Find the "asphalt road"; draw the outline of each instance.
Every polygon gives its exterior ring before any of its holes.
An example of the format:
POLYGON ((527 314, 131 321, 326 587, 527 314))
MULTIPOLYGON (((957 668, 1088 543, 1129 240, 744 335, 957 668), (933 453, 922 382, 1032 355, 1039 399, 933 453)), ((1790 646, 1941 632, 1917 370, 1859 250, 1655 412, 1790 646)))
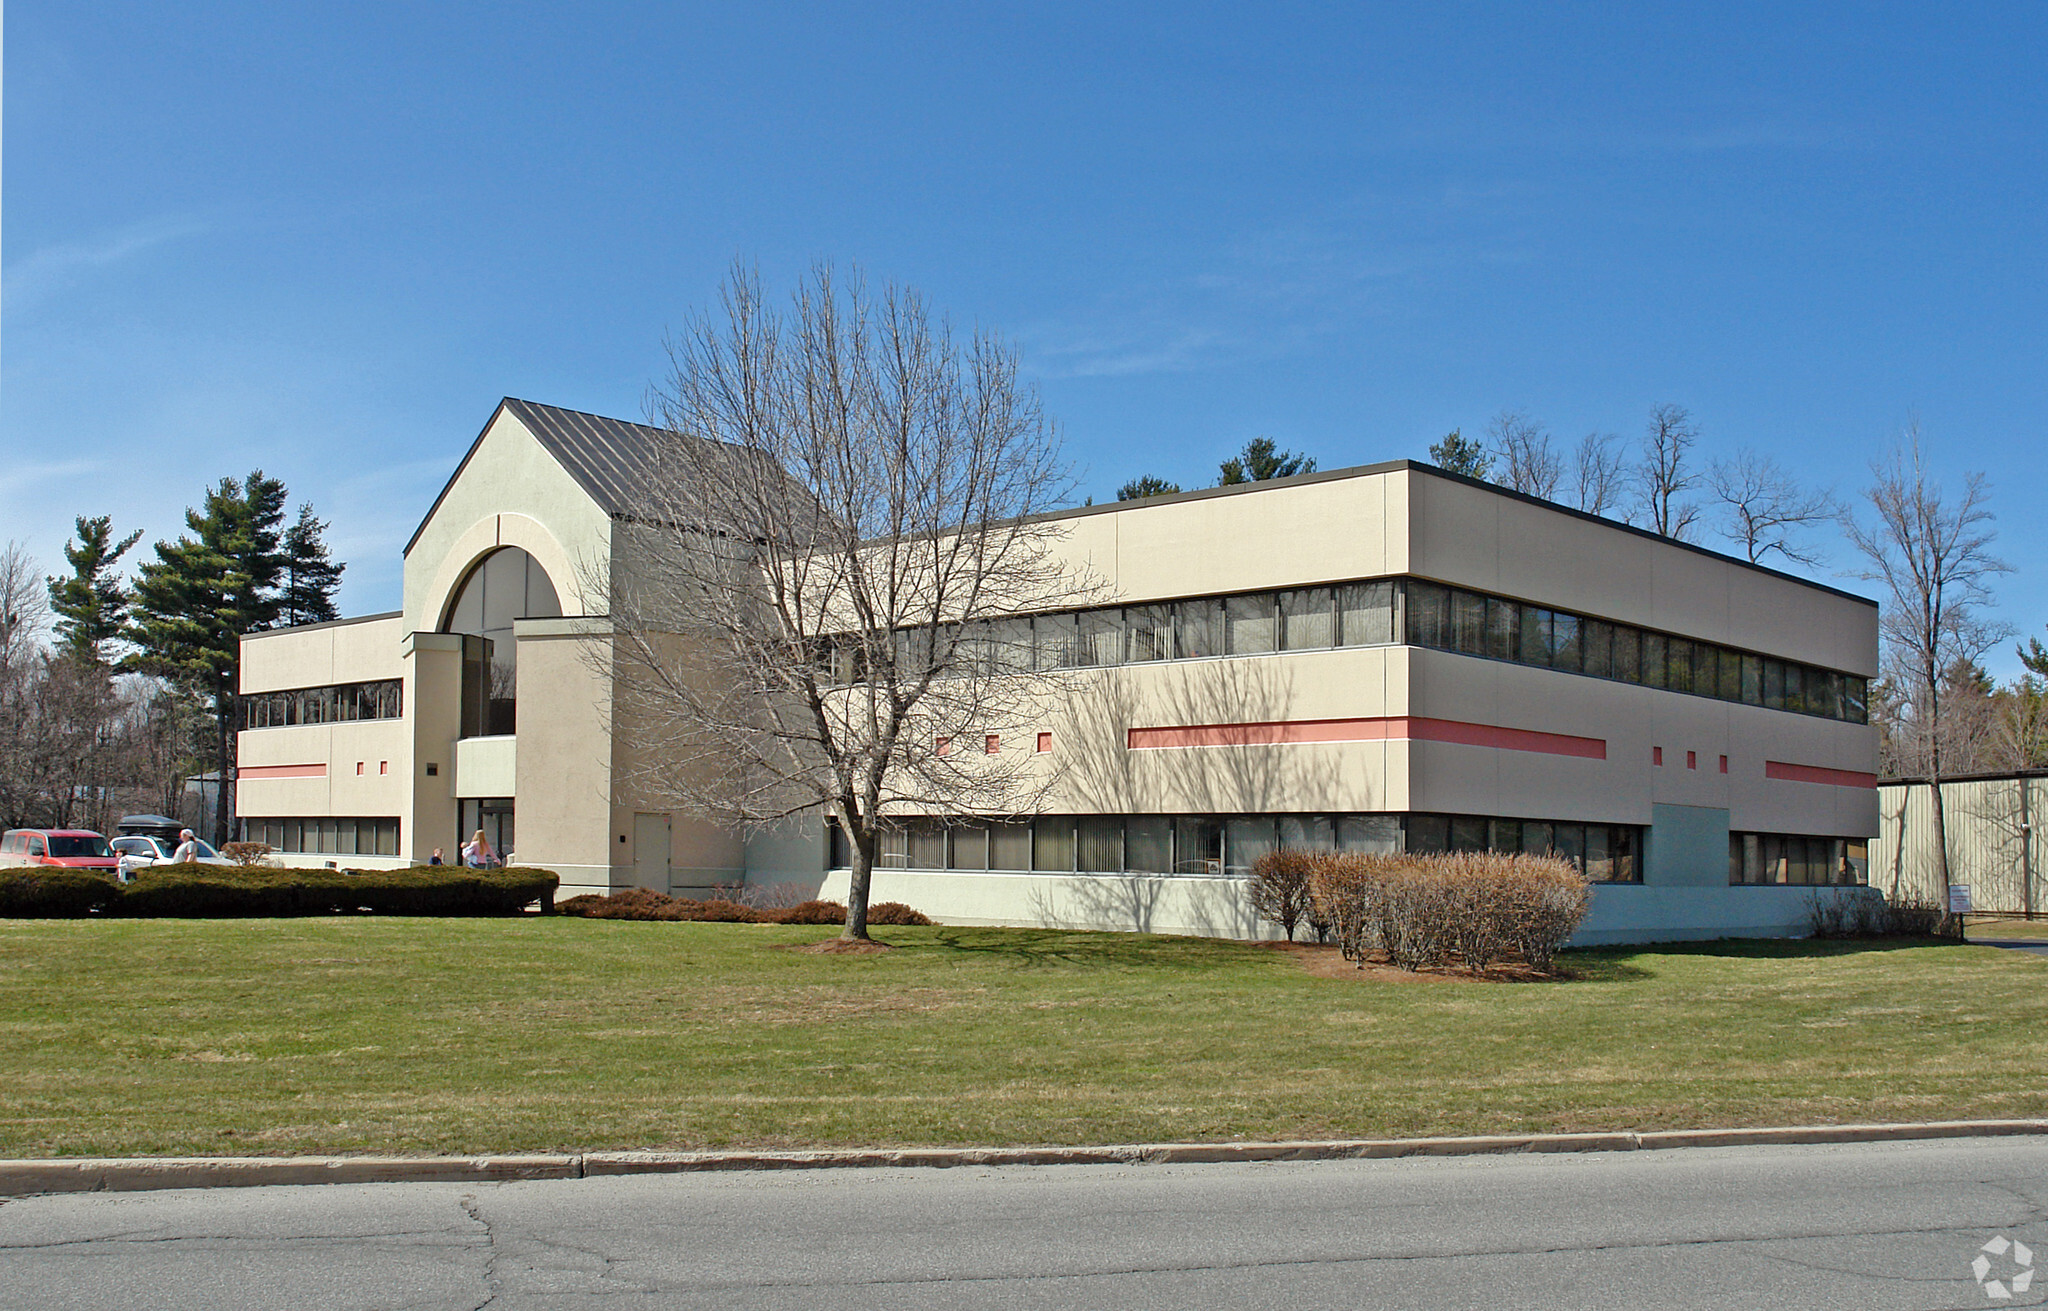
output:
MULTIPOLYGON (((486 1186, 386 1185, 49 1196, 0 1204, 0 1309, 207 1308, 753 1308, 1105 1307, 1123 1311, 1205 1308, 1772 1308, 1977 1308, 2048 1304, 2048 1138, 2014 1138, 1876 1145, 1255 1165, 766 1172, 571 1180, 486 1186), (2000 1235, 2025 1244, 2042 1274, 2019 1296, 1995 1301, 1972 1275, 1971 1260, 2000 1235)), ((2006 1245, 1991 1260, 1990 1279, 2018 1273, 2018 1249, 2006 1245)))

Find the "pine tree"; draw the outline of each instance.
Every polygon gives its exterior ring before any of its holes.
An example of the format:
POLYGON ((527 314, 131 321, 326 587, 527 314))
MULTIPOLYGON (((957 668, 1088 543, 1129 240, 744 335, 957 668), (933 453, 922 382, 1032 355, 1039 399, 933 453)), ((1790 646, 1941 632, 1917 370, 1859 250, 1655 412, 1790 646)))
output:
POLYGON ((133 593, 133 639, 138 649, 127 665, 177 681, 207 699, 214 729, 215 764, 222 786, 217 788, 213 840, 224 841, 232 804, 230 781, 234 762, 234 731, 238 707, 240 637, 275 625, 282 607, 284 484, 255 471, 244 481, 226 477, 206 493, 201 509, 186 511, 189 533, 176 541, 156 543, 157 560, 141 565, 133 593))
POLYGON ((1315 472, 1317 462, 1311 457, 1277 449, 1273 439, 1261 436, 1249 440, 1241 453, 1221 464, 1218 486, 1226 486, 1315 472))
POLYGON ((55 629, 65 652, 83 663, 95 666, 106 665, 106 646, 124 635, 129 591, 113 571, 119 560, 142 537, 139 529, 117 542, 112 539, 111 516, 75 518, 76 541, 63 549, 73 571, 69 578, 50 577, 47 581, 51 609, 58 617, 55 629))
POLYGON ((1179 493, 1182 489, 1179 485, 1153 475, 1144 475, 1122 485, 1117 492, 1117 501, 1126 501, 1179 493))
POLYGON ((333 562, 323 536, 329 522, 317 519, 310 503, 301 503, 296 518, 283 536, 284 574, 280 620, 286 626, 331 621, 341 617, 333 599, 346 565, 333 562))
POLYGON ((1481 441, 1462 438, 1461 429, 1455 429, 1429 448, 1431 461, 1438 467, 1448 472, 1480 480, 1488 479, 1493 459, 1481 441))

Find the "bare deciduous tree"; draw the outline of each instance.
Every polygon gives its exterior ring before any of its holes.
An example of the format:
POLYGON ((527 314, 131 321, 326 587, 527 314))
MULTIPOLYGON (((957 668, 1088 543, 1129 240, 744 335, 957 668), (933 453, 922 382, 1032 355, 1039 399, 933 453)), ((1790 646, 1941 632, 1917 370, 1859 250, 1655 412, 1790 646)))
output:
POLYGON ((856 276, 844 285, 822 265, 798 288, 786 316, 767 305, 757 275, 737 266, 724 288, 722 316, 702 319, 670 347, 672 370, 650 405, 667 436, 609 579, 617 722, 637 756, 632 782, 655 801, 749 831, 799 815, 824 813, 845 833, 851 876, 846 939, 865 939, 870 877, 892 815, 911 813, 1005 817, 1027 812, 1050 780, 1051 757, 1032 750, 1047 697, 1091 635, 1076 630, 1064 651, 1020 640, 1014 616, 1086 603, 1093 589, 1051 548, 1060 527, 1044 520, 1070 487, 1054 427, 1018 377, 1014 353, 989 332, 958 339, 913 290, 890 287, 875 298, 856 276))
POLYGON ((1882 584, 1888 601, 1879 621, 1895 718, 1890 732, 1917 750, 1930 785, 1938 877, 1945 887, 1951 879, 1941 778, 1950 768, 1944 741, 1948 728, 1943 685, 1957 665, 1970 666, 2011 631, 1982 613, 1993 604, 1989 582, 2011 568, 1992 554, 1994 533, 1983 474, 1968 474, 1960 496, 1948 500, 1922 458, 1917 424, 1910 424, 1899 446, 1872 466, 1873 482, 1865 494, 1868 518, 1844 516, 1844 530, 1867 564, 1858 576, 1882 584))
POLYGON ((1690 541, 1700 508, 1685 497, 1698 484, 1699 472, 1690 465, 1690 453, 1700 434, 1687 409, 1676 404, 1660 404, 1652 409, 1642 444, 1642 460, 1635 470, 1636 510, 1645 525, 1660 535, 1690 541))
POLYGON ((1595 515, 1608 515, 1617 510, 1624 490, 1626 471, 1617 435, 1592 432, 1581 439, 1573 453, 1572 478, 1573 497, 1576 508, 1595 515))
POLYGON ((1708 473, 1708 487, 1721 512, 1721 536, 1743 548, 1751 563, 1760 563, 1773 552, 1790 562, 1817 568, 1826 562, 1823 553, 1806 543, 1802 533, 1816 525, 1838 519, 1841 510, 1828 490, 1805 488, 1767 456, 1745 449, 1730 460, 1713 462, 1708 473))
POLYGON ((1499 463, 1495 481, 1515 491, 1554 501, 1562 474, 1562 463, 1553 449, 1545 426, 1522 409, 1503 409, 1489 422, 1487 433, 1494 457, 1499 463))

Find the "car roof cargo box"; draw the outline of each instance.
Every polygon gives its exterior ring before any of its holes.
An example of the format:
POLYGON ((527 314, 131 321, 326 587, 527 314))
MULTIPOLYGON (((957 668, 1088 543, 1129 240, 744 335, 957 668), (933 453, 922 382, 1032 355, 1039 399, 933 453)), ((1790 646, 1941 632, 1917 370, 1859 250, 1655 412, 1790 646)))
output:
POLYGON ((180 821, 162 815, 140 814, 122 817, 118 822, 116 834, 124 836, 148 836, 171 840, 177 839, 183 826, 180 821))

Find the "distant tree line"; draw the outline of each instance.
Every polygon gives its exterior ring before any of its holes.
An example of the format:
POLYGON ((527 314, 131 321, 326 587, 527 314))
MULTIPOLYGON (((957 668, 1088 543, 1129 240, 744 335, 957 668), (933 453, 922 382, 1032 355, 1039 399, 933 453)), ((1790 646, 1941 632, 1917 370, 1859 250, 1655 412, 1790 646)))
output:
POLYGON ((45 577, 18 542, 0 548, 0 818, 7 826, 60 825, 104 830, 130 807, 187 819, 217 842, 225 839, 232 812, 241 635, 254 631, 339 618, 334 597, 346 565, 332 558, 324 536, 329 525, 304 503, 288 518, 286 485, 258 470, 244 479, 222 478, 185 514, 186 533, 154 545, 153 554, 125 577, 120 565, 141 538, 140 530, 117 536, 111 515, 79 516, 64 553, 69 573, 45 577), (210 813, 200 815, 186 785, 194 775, 212 775, 210 813))

